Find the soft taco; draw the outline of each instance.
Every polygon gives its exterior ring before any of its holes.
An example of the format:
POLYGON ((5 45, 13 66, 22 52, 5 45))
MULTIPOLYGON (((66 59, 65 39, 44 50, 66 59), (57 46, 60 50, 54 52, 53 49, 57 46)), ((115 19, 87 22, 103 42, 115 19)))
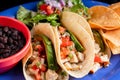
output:
POLYGON ((95 53, 94 64, 91 70, 90 69, 90 73, 94 73, 98 70, 103 67, 105 67, 109 66, 110 62, 111 53, 110 49, 107 44, 105 39, 102 37, 102 32, 103 34, 102 30, 92 29, 93 34, 95 42, 94 44, 95 46, 95 53))
POLYGON ((55 55, 55 36, 52 28, 49 23, 41 23, 37 24, 37 25, 33 27, 32 32, 32 45, 29 52, 23 60, 23 70, 24 76, 26 80, 67 80, 69 79, 69 75, 63 70, 61 69, 57 63, 55 55))
POLYGON ((81 27, 81 25, 76 23, 76 22, 71 23, 67 23, 67 20, 65 19, 64 12, 61 14, 61 21, 62 25, 58 27, 54 27, 54 30, 56 38, 56 48, 57 48, 56 52, 57 56, 56 55, 58 63, 62 68, 64 70, 70 75, 73 77, 77 78, 81 78, 87 75, 91 69, 94 63, 94 55, 95 57, 94 50, 94 42, 91 36, 85 29, 81 27))
MULTIPOLYGON (((84 63, 84 61, 87 55, 88 56, 90 57, 88 59, 91 63, 93 58, 94 58, 94 60, 93 65, 89 64, 88 64, 89 66, 89 68, 87 68, 89 72, 90 67, 91 68, 90 73, 94 73, 99 69, 104 66, 105 67, 109 65, 110 64, 109 59, 110 61, 111 52, 109 48, 108 49, 108 45, 106 45, 106 43, 105 39, 103 39, 101 35, 102 33, 102 31, 92 30, 91 30, 90 26, 86 20, 82 17, 75 13, 69 12, 63 12, 61 17, 61 21, 64 26, 69 30, 72 31, 73 34, 77 34, 74 36, 78 38, 77 39, 81 42, 82 46, 84 46, 85 49, 84 42, 86 45, 86 42, 91 44, 87 44, 86 49, 84 50, 87 50, 89 47, 89 50, 87 51, 91 50, 93 47, 94 48, 93 53, 91 51, 91 53, 83 51, 83 55, 82 53, 80 57, 78 56, 81 54, 76 54, 76 59, 77 57, 80 61, 82 58, 81 64, 80 62, 80 67, 83 61, 84 63), (90 36, 81 34, 83 33, 88 34, 86 33, 90 34, 90 36), (87 36, 86 40, 85 38, 84 40, 84 36, 87 36), (95 47, 92 46, 93 43, 91 42, 94 42, 94 45, 95 47), (92 41, 88 42, 90 41, 87 41, 87 39, 92 41), (88 38, 91 37, 92 39, 92 40, 88 38), (83 43, 81 41, 83 38, 83 43), (82 37, 81 39, 80 41, 80 37, 82 37), (91 61, 89 60, 90 58, 91 60, 91 61), (90 49, 91 46, 92 48, 90 49), (95 52, 95 57, 94 55, 95 52), (82 30, 79 30, 80 29, 82 30)), ((82 67, 81 68, 81 73, 76 73, 78 72, 74 73, 79 75, 77 76, 73 75, 74 71, 72 74, 72 71, 68 70, 69 74, 70 72, 72 76, 77 77, 81 77, 85 76, 88 72, 86 71, 86 74, 82 74, 82 67)), ((69 64, 67 62, 67 67, 69 65, 69 68, 71 64, 72 66, 73 67, 77 67, 77 66, 71 63, 69 64)), ((65 63, 64 66, 63 64, 62 61, 65 61, 64 60, 63 58, 63 60, 61 58, 61 66, 62 64, 64 68, 65 65, 66 67, 65 63)), ((62 53, 60 52, 61 50, 61 44, 59 44, 60 46, 60 50, 58 52, 62 53)), ((70 33, 69 33, 70 35, 72 34, 70 33)), ((78 71, 80 70, 78 69, 77 69, 78 71)), ((85 62, 86 63, 87 65, 87 62, 85 62)), ((84 67, 83 70, 85 69, 84 67)), ((66 32, 65 33, 66 35, 66 32)))

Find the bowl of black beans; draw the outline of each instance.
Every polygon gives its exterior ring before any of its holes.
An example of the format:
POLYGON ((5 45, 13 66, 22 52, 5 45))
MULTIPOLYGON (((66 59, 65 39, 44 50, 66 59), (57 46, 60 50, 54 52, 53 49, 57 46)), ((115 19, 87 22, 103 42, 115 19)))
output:
POLYGON ((5 16, 0 16, 0 73, 6 72, 7 71, 14 67, 22 58, 26 55, 30 48, 31 38, 30 32, 26 25, 19 21, 13 18, 5 16))

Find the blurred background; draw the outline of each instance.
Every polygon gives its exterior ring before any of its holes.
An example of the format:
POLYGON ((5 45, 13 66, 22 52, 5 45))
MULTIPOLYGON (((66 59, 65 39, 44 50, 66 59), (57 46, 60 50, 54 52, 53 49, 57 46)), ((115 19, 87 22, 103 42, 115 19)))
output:
MULTIPOLYGON (((2 11, 11 7, 16 6, 20 4, 21 4, 34 1, 41 1, 39 0, 0 0, 0 11, 2 11)), ((117 2, 119 2, 120 0, 91 0, 94 1, 99 1, 104 2, 110 4, 117 2)), ((86 0, 86 1, 87 1, 88 0, 86 0)))

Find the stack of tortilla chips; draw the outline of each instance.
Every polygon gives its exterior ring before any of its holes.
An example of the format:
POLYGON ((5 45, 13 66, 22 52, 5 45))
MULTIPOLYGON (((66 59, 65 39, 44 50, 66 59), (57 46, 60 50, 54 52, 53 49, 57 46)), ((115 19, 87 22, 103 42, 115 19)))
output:
POLYGON ((102 32, 101 34, 104 38, 107 44, 111 50, 113 54, 120 54, 120 2, 112 4, 109 6, 94 6, 90 8, 89 7, 89 12, 91 15, 91 19, 88 21, 91 27, 91 28, 101 30, 102 32))

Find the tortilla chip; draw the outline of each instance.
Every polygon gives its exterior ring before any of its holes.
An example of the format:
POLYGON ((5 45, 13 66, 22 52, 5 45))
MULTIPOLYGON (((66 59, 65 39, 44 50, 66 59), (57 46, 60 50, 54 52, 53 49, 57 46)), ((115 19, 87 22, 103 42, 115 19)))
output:
POLYGON ((120 52, 120 36, 119 32, 120 34, 120 29, 115 30, 107 31, 101 35, 103 35, 103 36, 107 41, 108 46, 109 46, 112 51, 113 54, 119 54, 120 52))
POLYGON ((118 46, 120 46, 120 29, 116 29, 118 30, 107 31, 103 34, 104 38, 105 38, 115 45, 118 46))
POLYGON ((103 29, 102 26, 91 21, 89 21, 90 27, 93 29, 103 29))
POLYGON ((108 44, 113 54, 120 54, 120 46, 116 46, 109 41, 107 41, 108 44))
POLYGON ((89 8, 88 12, 89 12, 90 15, 91 13, 91 19, 88 21, 94 23, 95 26, 97 23, 97 28, 101 28, 107 30, 112 30, 120 28, 120 16, 113 10, 107 7, 103 6, 94 6, 90 8, 89 8))
POLYGON ((113 4, 112 4, 109 6, 108 7, 112 9, 120 16, 120 2, 118 2, 113 4))

